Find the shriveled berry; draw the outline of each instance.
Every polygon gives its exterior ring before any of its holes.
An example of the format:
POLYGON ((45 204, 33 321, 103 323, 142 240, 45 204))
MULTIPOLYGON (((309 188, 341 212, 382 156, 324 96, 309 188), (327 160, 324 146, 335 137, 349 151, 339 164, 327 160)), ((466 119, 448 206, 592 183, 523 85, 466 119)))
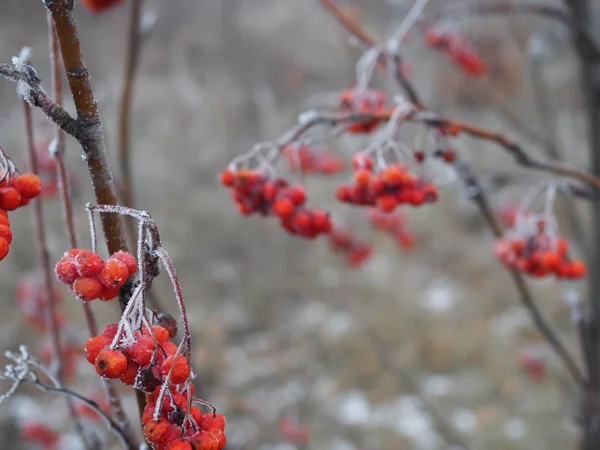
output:
MULTIPOLYGON (((156 319, 159 325, 167 330, 168 332, 169 339, 177 336, 178 328, 177 322, 175 318, 171 314, 167 313, 159 313, 156 319)), ((168 339, 163 339, 166 340, 168 339)))
POLYGON ((31 173, 25 173, 18 176, 15 181, 15 188, 18 190, 22 197, 29 199, 36 197, 41 193, 42 189, 42 184, 41 180, 37 174, 31 173))
POLYGON ((97 277, 104 287, 112 289, 119 288, 125 284, 129 276, 129 271, 125 263, 111 257, 106 261, 104 263, 97 277))
POLYGON ((190 366, 189 362, 185 356, 181 355, 172 355, 167 357, 161 366, 161 373, 165 378, 172 369, 171 376, 171 382, 174 384, 179 384, 183 383, 189 379, 190 373, 190 366))
POLYGON ((112 340, 109 336, 102 335, 91 337, 85 344, 84 349, 85 356, 87 361, 91 364, 95 364, 97 357, 102 350, 108 346, 109 346, 112 340))
POLYGON ((61 282, 65 284, 70 285, 74 283, 78 276, 77 268, 75 264, 73 256, 69 255, 65 255, 55 266, 55 273, 57 277, 61 282))
POLYGON ((102 259, 95 253, 89 250, 82 250, 76 255, 74 260, 77 271, 80 276, 85 277, 92 277, 98 275, 102 269, 103 265, 102 259))
POLYGON ((103 349, 98 355, 95 362, 96 371, 101 377, 112 379, 121 377, 127 369, 128 364, 127 357, 121 352, 117 350, 103 349))
POLYGON ((91 301, 95 299, 99 298, 102 293, 103 286, 97 278, 89 277, 78 277, 75 281, 72 286, 73 293, 77 296, 84 301, 91 301))

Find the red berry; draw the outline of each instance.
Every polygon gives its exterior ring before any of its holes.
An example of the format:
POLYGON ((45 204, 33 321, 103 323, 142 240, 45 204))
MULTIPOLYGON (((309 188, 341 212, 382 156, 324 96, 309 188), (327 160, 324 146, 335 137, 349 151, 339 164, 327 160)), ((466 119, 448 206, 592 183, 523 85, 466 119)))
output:
POLYGON ((132 361, 129 361, 126 370, 124 374, 119 377, 119 381, 127 385, 132 385, 135 383, 138 373, 140 366, 136 363, 132 361))
POLYGON ((189 362, 185 356, 181 355, 172 355, 165 359, 165 360, 161 366, 161 374, 166 377, 173 367, 171 374, 171 382, 174 384, 179 384, 183 383, 188 380, 191 371, 189 362))
POLYGON ((206 430, 215 428, 220 430, 224 432, 226 424, 224 416, 218 413, 209 412, 203 415, 201 422, 199 424, 202 428, 206 430))
POLYGON ((95 253, 89 250, 81 250, 74 258, 75 265, 77 269, 78 274, 83 277, 92 277, 98 275, 102 269, 103 265, 102 259, 95 253))
POLYGON ((295 205, 294 205, 293 201, 287 198, 277 200, 273 205, 272 208, 274 214, 281 218, 285 218, 290 217, 293 213, 295 209, 295 205))
POLYGON ((15 187, 19 192, 23 198, 29 199, 33 198, 37 196, 41 193, 42 189, 42 184, 41 180, 37 174, 31 173, 27 173, 17 176, 15 182, 15 187))
POLYGON ((125 0, 81 0, 82 4, 92 13, 99 13, 103 12, 111 7, 115 6, 123 2, 125 0))
MULTIPOLYGON (((117 259, 111 257, 106 261, 104 263, 97 277, 104 287, 112 289, 116 289, 122 287, 129 277, 129 271, 126 264, 117 259)), ((79 254, 78 258, 82 256, 79 254)))
POLYGON ((75 281, 72 286, 73 293, 84 301, 91 301, 95 299, 99 298, 102 293, 103 286, 97 278, 87 277, 78 277, 75 281))
POLYGON ((65 284, 70 285, 75 281, 78 276, 77 269, 72 255, 66 255, 56 264, 55 269, 55 273, 58 280, 65 284))
MULTIPOLYGON (((189 442, 179 439, 175 441, 173 441, 167 448, 166 446, 166 450, 194 450, 189 442)), ((200 450, 200 448, 197 449, 200 450)))
POLYGON ((10 221, 7 216, 1 215, 0 216, 0 225, 2 225, 6 226, 10 228, 11 224, 10 225, 10 221))
POLYGON ((99 335, 91 338, 85 343, 84 350, 85 356, 87 360, 90 364, 95 364, 96 359, 99 353, 105 348, 111 344, 112 338, 104 335, 99 335))
POLYGON ((130 276, 137 272, 138 267, 137 266, 137 262, 135 257, 129 253, 124 251, 119 251, 115 253, 110 257, 120 261, 126 265, 128 269, 130 276))
POLYGON ((2 187, 0 190, 0 207, 8 211, 12 211, 17 209, 21 205, 22 197, 18 190, 13 187, 2 187))
POLYGON ((170 424, 166 419, 162 419, 157 422, 153 420, 148 421, 144 426, 143 431, 144 435, 148 441, 153 444, 161 443, 165 441, 169 434, 170 424))
POLYGON ((8 226, 4 225, 0 225, 0 238, 4 239, 5 240, 10 244, 11 244, 13 236, 11 230, 8 226))
POLYGON ((304 204, 306 200, 306 194, 305 189, 301 186, 294 186, 289 189, 289 197, 296 206, 300 206, 304 204))
POLYGON ((127 348, 127 354, 131 360, 135 362, 141 366, 145 366, 150 364, 154 350, 154 340, 149 336, 141 336, 127 348))
POLYGON ((109 301, 115 298, 119 295, 120 291, 120 287, 114 288, 109 288, 102 286, 102 291, 99 297, 101 301, 109 301))
POLYGON ((115 336, 118 330, 118 324, 116 323, 112 323, 108 325, 107 325, 103 331, 102 334, 108 337, 112 340, 115 336))
POLYGON ((103 349, 98 355, 95 362, 96 372, 102 377, 112 379, 121 377, 126 372, 128 364, 126 356, 121 352, 117 350, 103 349))
POLYGON ((224 186, 228 187, 232 187, 233 186, 235 181, 235 177, 232 171, 228 169, 225 169, 221 174, 221 182, 224 186))

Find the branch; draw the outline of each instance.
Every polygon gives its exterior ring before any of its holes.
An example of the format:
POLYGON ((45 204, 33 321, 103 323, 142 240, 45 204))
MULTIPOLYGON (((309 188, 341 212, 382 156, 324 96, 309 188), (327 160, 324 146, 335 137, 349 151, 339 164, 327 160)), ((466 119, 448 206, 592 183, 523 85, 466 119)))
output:
POLYGON ((44 90, 41 85, 41 81, 33 67, 15 56, 12 65, 4 63, 0 63, 0 75, 9 80, 17 83, 19 93, 28 104, 41 109, 49 119, 57 125, 68 134, 78 139, 81 135, 81 131, 77 120, 69 115, 62 107, 51 99, 44 90))

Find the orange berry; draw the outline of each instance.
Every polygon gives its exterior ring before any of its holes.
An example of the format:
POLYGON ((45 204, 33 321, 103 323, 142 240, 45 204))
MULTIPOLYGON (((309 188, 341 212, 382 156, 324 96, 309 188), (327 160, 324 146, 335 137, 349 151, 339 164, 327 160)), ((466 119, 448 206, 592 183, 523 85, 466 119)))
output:
POLYGON ((376 202, 377 206, 381 211, 386 212, 388 213, 393 211, 396 207, 397 206, 397 202, 393 195, 383 195, 379 197, 378 197, 376 202))
POLYGON ((0 260, 3 260, 8 254, 10 245, 6 239, 0 238, 0 260))
MULTIPOLYGON (((179 440, 173 441, 167 448, 166 446, 166 450, 194 450, 189 442, 185 441, 181 439, 177 439, 179 440)), ((198 447, 197 446, 198 450, 205 450, 198 447)))
POLYGON ((224 416, 218 413, 213 413, 212 411, 204 414, 200 423, 199 422, 200 427, 206 430, 211 429, 218 429, 222 431, 226 430, 225 429, 226 423, 224 416))
POLYGON ((23 198, 30 199, 36 197, 41 193, 42 189, 42 184, 41 180, 37 174, 31 173, 26 173, 18 176, 15 180, 15 187, 19 192, 23 198))
POLYGON ((104 287, 114 289, 122 287, 129 277, 129 271, 126 265, 119 260, 111 257, 106 261, 104 263, 101 270, 98 275, 98 278, 104 287))
POLYGON ((222 185, 226 187, 231 187, 233 186, 235 182, 235 178, 234 174, 231 170, 227 169, 222 172, 220 177, 222 185))
POLYGON ((8 211, 12 211, 17 209, 21 205, 22 197, 18 190, 13 187, 2 187, 0 190, 0 207, 8 211))
POLYGON ((165 441, 169 434, 170 424, 167 419, 162 419, 157 422, 153 420, 148 421, 145 425, 143 429, 143 433, 146 438, 150 443, 155 444, 160 443, 165 441))
MULTIPOLYGON (((164 327, 158 325, 154 325, 153 324, 152 329, 156 338, 160 343, 167 342, 170 338, 169 331, 164 327)), ((144 328, 142 332, 143 336, 144 335, 150 336, 151 334, 148 330, 147 328, 144 328)))
POLYGON ((74 260, 73 256, 69 255, 65 255, 61 260, 59 260, 55 266, 55 274, 58 280, 65 284, 70 285, 77 279, 78 275, 76 266, 74 260))
POLYGON ((95 363, 96 372, 102 377, 111 379, 118 378, 126 372, 128 364, 128 361, 125 355, 121 352, 117 350, 104 349, 97 356, 95 363))
POLYGON ((82 250, 74 257, 74 262, 77 269, 78 274, 83 277, 92 277, 98 275, 102 269, 103 265, 102 259, 95 253, 89 250, 82 250))
POLYGON ((87 277, 78 277, 74 282, 72 286, 73 293, 77 296, 82 300, 86 302, 91 301, 100 297, 102 293, 103 287, 99 280, 97 278, 87 277))
POLYGON ((293 213, 295 209, 295 206, 291 199, 286 198, 282 198, 273 203, 272 208, 273 213, 279 217, 284 218, 290 217, 293 213))
POLYGON ((584 277, 587 273, 587 268, 586 264, 582 261, 578 260, 571 260, 570 265, 571 277, 577 279, 584 277))
POLYGON ((561 263, 562 259, 561 255, 557 252, 548 251, 542 253, 540 257, 540 263, 549 268, 552 269, 556 268, 561 263))
POLYGON ((174 384, 179 384, 183 383, 189 379, 191 369, 189 362, 186 357, 180 354, 176 356, 172 355, 165 359, 165 360, 161 366, 161 374, 166 377, 171 369, 172 367, 171 378, 171 382, 174 384))
POLYGON ((161 342, 161 346, 164 351, 167 355, 174 355, 177 351, 177 345, 170 341, 164 341, 166 342, 161 342))
POLYGON ((124 251, 119 251, 111 255, 111 258, 119 260, 127 266, 129 272, 129 276, 130 276, 137 272, 138 267, 137 265, 137 261, 135 257, 129 253, 124 251))
POLYGON ((91 338, 85 343, 84 348, 84 353, 87 361, 91 364, 95 364, 96 359, 100 352, 105 348, 111 344, 112 338, 104 335, 99 335, 91 338))
POLYGON ((206 430, 202 430, 201 432, 196 434, 192 437, 194 450, 219 450, 219 442, 216 436, 206 430))
POLYGON ((10 245, 12 242, 12 238, 13 238, 11 230, 8 226, 4 225, 0 225, 0 238, 1 238, 5 239, 10 245))
POLYGON ((10 225, 10 221, 7 216, 4 216, 0 215, 0 225, 4 225, 10 228, 11 224, 10 225))
POLYGON ((209 434, 211 434, 217 441, 217 449, 220 450, 224 448, 227 442, 227 441, 226 437, 222 429, 216 428, 211 428, 207 430, 209 434))
POLYGON ((385 183, 391 186, 398 186, 402 184, 406 178, 406 175, 402 169, 399 165, 393 165, 383 172, 381 176, 385 183))
POLYGON ((362 188, 364 188, 368 186, 371 176, 371 172, 365 169, 359 169, 355 172, 354 176, 356 183, 356 185, 362 188))

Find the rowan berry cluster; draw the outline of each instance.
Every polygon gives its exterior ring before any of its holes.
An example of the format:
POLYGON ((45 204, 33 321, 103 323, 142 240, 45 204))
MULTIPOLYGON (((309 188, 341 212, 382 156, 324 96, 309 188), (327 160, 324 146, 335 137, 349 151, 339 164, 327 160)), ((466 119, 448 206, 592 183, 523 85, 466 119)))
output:
POLYGON ((326 149, 317 148, 309 145, 294 146, 290 145, 285 148, 282 153, 287 160, 289 169, 291 173, 300 172, 306 174, 313 174, 332 175, 343 171, 346 166, 346 161, 326 149))
POLYGON ((246 215, 257 213, 263 216, 274 216, 279 218, 282 227, 290 234, 305 238, 312 239, 320 235, 329 233, 332 227, 329 215, 324 210, 309 208, 306 204, 306 194, 304 188, 298 185, 292 186, 285 180, 281 178, 270 178, 261 172, 243 169, 238 171, 227 169, 221 173, 221 183, 232 190, 232 197, 237 204, 241 214, 246 215))
POLYGON ((494 249, 495 256, 507 267, 518 270, 537 278, 541 278, 553 275, 560 279, 582 279, 588 271, 586 265, 583 261, 568 258, 569 244, 565 239, 544 233, 544 225, 541 221, 538 231, 524 236, 504 237, 497 240, 494 249))
POLYGON ((91 250, 73 249, 65 253, 62 259, 55 265, 55 274, 60 281, 68 286, 77 297, 86 302, 98 299, 105 301, 111 300, 118 296, 120 289, 125 283, 137 270, 137 263, 135 257, 124 251, 115 252, 110 258, 105 261, 97 254, 91 250))
POLYGON ((3 260, 8 255, 13 238, 10 221, 8 215, 8 211, 13 211, 28 204, 30 200, 38 196, 42 189, 41 181, 38 176, 32 173, 27 173, 18 175, 5 172, 4 176, 0 182, 0 260, 3 260))
POLYGON ((120 4, 124 3, 124 0, 81 0, 82 4, 92 13, 100 13, 105 11, 112 7, 116 6, 120 4))
MULTIPOLYGON (((384 91, 376 89, 371 89, 361 90, 356 88, 344 90, 340 95, 338 110, 342 112, 361 114, 371 114, 380 112, 385 108, 388 99, 387 95, 384 91)), ((375 117, 369 119, 354 122, 348 125, 346 129, 349 133, 356 134, 367 134, 373 132, 383 121, 375 117)))
POLYGON ((367 244, 356 239, 349 231, 339 228, 333 228, 329 236, 329 243, 333 252, 341 254, 344 258, 347 265, 351 267, 358 267, 368 260, 372 254, 372 248, 367 244))
POLYGON ((374 227, 390 233, 395 239, 400 248, 406 251, 412 250, 415 244, 414 236, 408 231, 405 216, 399 212, 393 213, 386 213, 374 208, 368 211, 370 221, 374 227))
POLYGON ((438 193, 436 186, 427 182, 412 174, 406 167, 399 163, 395 163, 377 172, 373 172, 373 160, 369 155, 358 154, 353 159, 355 185, 340 185, 336 192, 337 199, 344 203, 361 206, 375 206, 384 212, 392 212, 398 205, 409 204, 416 206, 437 201, 438 193))
POLYGON ((481 58, 468 44, 464 36, 455 32, 441 32, 430 28, 425 35, 426 42, 431 46, 445 53, 450 60, 462 68, 468 75, 476 78, 481 77, 487 74, 488 68, 486 64, 481 58))

